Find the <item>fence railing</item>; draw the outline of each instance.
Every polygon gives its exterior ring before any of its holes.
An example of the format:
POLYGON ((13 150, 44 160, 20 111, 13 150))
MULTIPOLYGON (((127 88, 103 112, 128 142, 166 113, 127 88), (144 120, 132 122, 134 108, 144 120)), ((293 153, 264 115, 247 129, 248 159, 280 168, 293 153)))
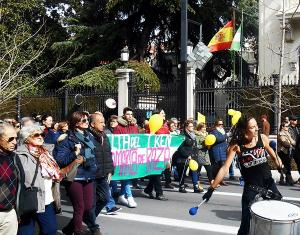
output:
MULTIPOLYGON (((16 101, 10 103, 10 107, 9 112, 3 111, 2 118, 7 117, 17 116, 18 119, 25 116, 31 116, 34 114, 49 114, 53 116, 54 120, 63 120, 72 112, 78 110, 91 112, 99 111, 103 112, 106 118, 113 114, 117 114, 117 108, 113 109, 109 109, 105 104, 105 101, 110 98, 118 100, 118 96, 117 91, 107 92, 91 88, 78 88, 80 89, 66 90, 48 90, 39 93, 33 96, 18 96, 16 101)), ((160 108, 164 109, 169 119, 174 116, 178 117, 177 102, 177 91, 176 86, 170 86, 168 87, 163 87, 159 92, 154 92, 147 90, 140 92, 132 92, 132 97, 128 100, 132 100, 129 105, 134 109, 135 116, 140 124, 145 118, 149 118, 152 112, 156 109, 160 108)))
MULTIPOLYGON (((195 91, 195 117, 197 117, 197 111, 205 115, 208 126, 212 125, 217 117, 223 118, 227 127, 231 125, 230 118, 227 114, 227 110, 231 108, 236 109, 244 113, 249 113, 258 118, 262 114, 268 114, 272 125, 274 118, 276 88, 273 86, 259 86, 255 83, 245 83, 241 87, 238 83, 229 81, 225 82, 207 81, 198 81, 195 91)), ((26 96, 19 96, 15 101, 11 101, 1 107, 1 118, 14 116, 21 117, 47 113, 51 114, 55 120, 62 120, 71 112, 77 110, 82 110, 91 112, 100 111, 104 113, 106 118, 113 114, 117 114, 117 109, 110 109, 105 105, 105 101, 109 98, 118 99, 117 91, 109 92, 105 92, 97 89, 81 87, 83 88, 68 90, 47 90, 30 97, 26 96)), ((162 87, 159 92, 153 92, 147 89, 144 91, 130 91, 129 104, 134 110, 136 118, 140 124, 146 118, 150 117, 153 111, 160 108, 165 110, 167 119, 174 117, 178 118, 182 117, 185 99, 182 95, 182 88, 176 83, 171 85, 162 87)), ((300 114, 300 84, 293 86, 282 86, 283 117, 292 114, 300 114)))

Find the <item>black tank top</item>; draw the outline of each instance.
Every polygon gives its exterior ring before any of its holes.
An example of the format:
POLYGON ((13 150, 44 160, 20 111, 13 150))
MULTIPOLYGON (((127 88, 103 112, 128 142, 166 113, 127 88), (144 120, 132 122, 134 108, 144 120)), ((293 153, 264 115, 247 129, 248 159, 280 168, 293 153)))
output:
POLYGON ((270 181, 272 178, 270 168, 267 162, 267 157, 268 155, 265 150, 262 139, 259 133, 258 138, 257 145, 251 148, 248 148, 243 145, 240 148, 240 153, 238 157, 238 160, 241 167, 241 173, 244 179, 245 185, 255 185, 263 187, 268 186, 270 181))

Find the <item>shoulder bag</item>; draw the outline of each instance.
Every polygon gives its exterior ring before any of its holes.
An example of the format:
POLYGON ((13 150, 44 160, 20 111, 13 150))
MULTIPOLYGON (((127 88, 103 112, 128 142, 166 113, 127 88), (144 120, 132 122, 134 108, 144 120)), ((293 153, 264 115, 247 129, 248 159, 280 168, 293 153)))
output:
POLYGON ((38 210, 38 198, 37 196, 38 192, 38 188, 34 186, 35 181, 37 176, 39 164, 36 164, 36 167, 34 176, 30 187, 25 187, 25 184, 24 186, 20 193, 20 207, 19 212, 20 210, 20 216, 28 215, 29 214, 33 214, 37 212, 38 210))

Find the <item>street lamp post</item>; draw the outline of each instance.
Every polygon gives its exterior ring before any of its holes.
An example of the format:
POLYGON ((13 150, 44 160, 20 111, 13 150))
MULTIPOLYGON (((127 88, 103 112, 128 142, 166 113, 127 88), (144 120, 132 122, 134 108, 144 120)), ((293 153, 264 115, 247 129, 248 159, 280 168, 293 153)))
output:
MULTIPOLYGON (((120 68, 116 70, 116 74, 118 78, 118 114, 120 117, 123 113, 123 108, 127 107, 128 105, 129 98, 128 95, 128 84, 130 76, 130 73, 134 72, 134 70, 130 69, 126 68, 120 68)), ((125 46, 121 51, 121 55, 120 60, 125 63, 127 63, 129 59, 129 51, 127 46, 125 46)))
MULTIPOLYGON (((186 104, 186 119, 189 118, 194 118, 195 104, 194 94, 195 86, 195 77, 196 73, 195 72, 195 68, 194 68, 187 62, 189 62, 187 59, 186 75, 185 79, 186 87, 186 96, 185 100, 186 104)), ((187 44, 187 56, 191 55, 193 50, 193 43, 189 40, 187 44)))
POLYGON ((187 76, 187 41, 188 35, 187 37, 188 31, 187 8, 187 6, 188 0, 181 0, 181 44, 180 53, 181 73, 181 78, 180 87, 183 88, 183 92, 182 89, 179 89, 182 98, 178 108, 181 110, 183 106, 183 111, 181 116, 186 120, 187 118, 187 99, 186 101, 187 93, 187 82, 186 84, 187 76))

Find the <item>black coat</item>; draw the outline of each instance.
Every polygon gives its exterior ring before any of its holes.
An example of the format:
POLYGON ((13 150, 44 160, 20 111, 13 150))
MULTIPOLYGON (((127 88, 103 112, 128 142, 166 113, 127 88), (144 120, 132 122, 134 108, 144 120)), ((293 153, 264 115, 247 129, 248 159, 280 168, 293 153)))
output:
POLYGON ((197 145, 197 141, 196 139, 192 139, 190 135, 185 132, 184 133, 185 139, 174 154, 172 160, 172 162, 174 165, 179 164, 184 164, 187 158, 190 156, 195 160, 197 160, 197 150, 198 152, 197 145))
POLYGON ((94 129, 90 128, 90 132, 94 137, 95 153, 97 168, 96 174, 96 178, 106 177, 109 173, 114 174, 114 168, 111 150, 111 146, 109 140, 107 136, 104 132, 101 133, 94 130, 94 129))

